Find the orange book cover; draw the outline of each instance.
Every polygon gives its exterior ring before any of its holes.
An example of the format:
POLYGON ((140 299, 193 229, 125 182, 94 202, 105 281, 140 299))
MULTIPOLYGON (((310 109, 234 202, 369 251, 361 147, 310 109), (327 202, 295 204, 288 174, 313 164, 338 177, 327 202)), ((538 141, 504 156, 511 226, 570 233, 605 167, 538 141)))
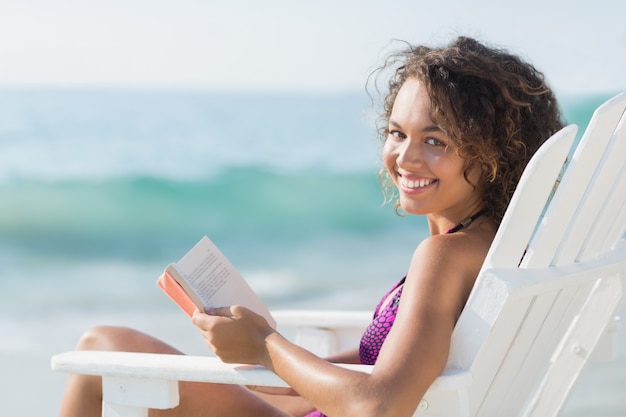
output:
POLYGON ((197 308, 195 304, 182 287, 166 270, 158 279, 157 284, 190 318, 197 308))

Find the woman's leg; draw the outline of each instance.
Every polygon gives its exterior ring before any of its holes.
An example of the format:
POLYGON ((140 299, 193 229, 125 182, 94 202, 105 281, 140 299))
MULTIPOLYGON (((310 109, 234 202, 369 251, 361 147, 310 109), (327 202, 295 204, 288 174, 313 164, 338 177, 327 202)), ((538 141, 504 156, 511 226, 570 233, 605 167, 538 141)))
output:
MULTIPOLYGON (((310 407, 307 403, 297 397, 287 398, 262 396, 272 403, 265 401, 246 388, 234 385, 185 382, 179 382, 180 403, 177 408, 166 410, 150 410, 150 416, 224 416, 230 415, 239 417, 254 416, 284 417, 292 415, 303 415, 310 407)), ((92 329, 82 336, 77 346, 77 350, 107 350, 175 354, 181 354, 181 352, 163 342, 148 335, 131 329, 119 327, 100 326, 92 329)), ((101 416, 102 390, 101 378, 97 376, 79 375, 70 375, 63 398, 60 413, 61 417, 78 417, 101 416)))

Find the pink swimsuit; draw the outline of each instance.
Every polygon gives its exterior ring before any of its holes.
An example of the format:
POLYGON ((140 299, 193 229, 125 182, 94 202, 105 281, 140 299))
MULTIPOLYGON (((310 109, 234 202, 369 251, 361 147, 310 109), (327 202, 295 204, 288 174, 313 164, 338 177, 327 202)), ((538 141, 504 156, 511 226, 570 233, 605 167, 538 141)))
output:
MULTIPOLYGON (((402 291, 405 277, 383 296, 376 308, 373 319, 366 329, 361 339, 359 350, 360 363, 370 365, 376 364, 375 363, 381 348, 395 320, 402 291), (386 305, 381 309, 383 304, 394 290, 396 292, 386 305)), ((326 416, 317 410, 306 415, 305 417, 324 417, 326 416)))

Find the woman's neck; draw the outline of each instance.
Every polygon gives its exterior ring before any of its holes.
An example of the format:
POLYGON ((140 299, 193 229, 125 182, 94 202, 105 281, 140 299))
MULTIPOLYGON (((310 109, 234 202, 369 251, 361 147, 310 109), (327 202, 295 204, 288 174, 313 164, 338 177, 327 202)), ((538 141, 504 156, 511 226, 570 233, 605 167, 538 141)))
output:
POLYGON ((484 205, 481 201, 481 203, 465 208, 462 210, 457 210, 453 213, 440 214, 438 215, 433 213, 428 215, 428 223, 431 236, 432 235, 454 233, 462 229, 468 228, 478 218, 486 214, 484 205))

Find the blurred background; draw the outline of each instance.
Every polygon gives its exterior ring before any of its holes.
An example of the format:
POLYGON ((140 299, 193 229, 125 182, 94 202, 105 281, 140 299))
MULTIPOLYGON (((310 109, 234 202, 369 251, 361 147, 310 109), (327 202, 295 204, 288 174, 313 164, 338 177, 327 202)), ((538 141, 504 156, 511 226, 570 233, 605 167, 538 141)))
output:
MULTIPOLYGON (((414 247, 428 233, 423 218, 398 217, 384 201, 377 180, 380 147, 375 128, 377 105, 364 90, 369 75, 386 53, 402 46, 402 42, 438 44, 464 34, 522 55, 543 72, 560 99, 565 118, 583 130, 596 106, 626 88, 626 3, 531 0, 513 5, 490 0, 423 2, 404 0, 381 2, 365 0, 303 2, 234 0, 229 2, 202 1, 0 0, 0 318, 0 413, 12 416, 56 416, 66 376, 48 370, 51 355, 72 349, 84 329, 102 323, 129 325, 151 333, 190 353, 208 353, 186 316, 153 284, 167 264, 178 259, 205 234, 216 243, 271 308, 373 309, 380 296, 404 274, 414 247)), ((562 415, 567 416, 626 416, 626 338, 622 330, 619 360, 589 368, 562 415)))

